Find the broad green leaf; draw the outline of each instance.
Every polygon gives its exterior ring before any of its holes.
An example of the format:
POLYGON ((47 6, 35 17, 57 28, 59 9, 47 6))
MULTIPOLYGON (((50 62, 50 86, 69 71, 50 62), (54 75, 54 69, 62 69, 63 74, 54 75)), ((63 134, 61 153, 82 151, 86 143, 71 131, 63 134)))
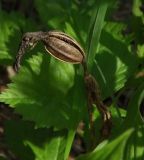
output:
POLYGON ((131 99, 131 100, 128 106, 127 115, 124 123, 125 125, 125 127, 132 127, 130 126, 140 125, 144 123, 144 120, 141 115, 140 110, 140 106, 142 102, 142 101, 144 98, 144 83, 142 83, 138 88, 137 90, 131 99))
POLYGON ((5 63, 11 61, 17 52, 18 48, 23 32, 29 31, 29 32, 33 30, 34 28, 36 29, 37 27, 32 20, 27 19, 23 19, 25 18, 17 12, 13 12, 10 14, 7 13, 3 11, 0 11, 0 61, 1 63, 5 63))
POLYGON ((142 0, 133 0, 133 2, 132 11, 135 16, 140 17, 144 15, 140 8, 142 5, 142 0))
POLYGON ((69 34, 73 36, 82 46, 85 50, 86 48, 86 44, 85 44, 88 33, 87 32, 90 21, 90 17, 92 16, 91 10, 96 6, 96 4, 93 0, 92 4, 90 1, 81 1, 82 2, 78 3, 71 2, 71 9, 69 13, 70 19, 69 17, 69 22, 66 22, 65 25, 65 31, 69 34), (90 5, 89 3, 90 2, 90 5), (85 25, 82 25, 83 24, 85 25))
POLYGON ((90 15, 88 15, 91 8, 89 8, 86 11, 87 5, 86 1, 82 8, 81 6, 81 2, 79 3, 74 3, 73 1, 61 0, 62 1, 58 0, 53 1, 49 0, 39 1, 41 0, 36 0, 35 3, 36 8, 38 11, 40 17, 44 24, 44 25, 46 24, 50 27, 45 30, 49 30, 49 28, 64 31, 71 35, 78 40, 81 44, 81 45, 85 47, 84 44, 84 42, 86 38, 87 32, 87 28, 89 23, 89 19, 90 15), (83 23, 85 23, 85 25, 80 25, 83 23))
POLYGON ((46 137, 44 136, 48 135, 48 129, 44 131, 43 129, 38 129, 38 131, 34 130, 34 124, 33 124, 29 122, 22 121, 20 120, 14 121, 10 120, 12 121, 6 121, 4 126, 5 130, 5 135, 4 139, 6 144, 13 153, 18 156, 21 160, 26 160, 24 159, 30 160, 34 160, 34 155, 29 147, 24 145, 24 141, 27 140, 31 140, 35 142, 35 143, 39 143, 44 141, 46 137))
POLYGON ((93 69, 94 74, 99 83, 102 90, 102 93, 103 97, 111 96, 112 94, 122 88, 125 84, 129 78, 129 77, 133 75, 136 70, 139 63, 138 56, 137 58, 134 54, 133 56, 128 49, 128 42, 125 42, 121 33, 124 26, 121 23, 120 25, 113 23, 108 23, 102 32, 100 41, 101 43, 99 47, 99 51, 96 55, 96 60, 93 69))
MULTIPOLYGON (((29 147, 30 145, 30 147, 34 153, 35 157, 35 160, 46 160, 44 159, 52 160, 50 159, 56 160, 60 160, 64 159, 63 155, 59 155, 59 151, 61 146, 61 143, 64 139, 65 138, 61 136, 57 136, 52 138, 51 139, 44 142, 43 146, 40 146, 30 142, 29 141, 25 141, 25 145, 26 143, 29 147), (58 157, 60 156, 61 158, 58 157)), ((64 150, 63 152, 60 153, 63 154, 64 150)))
POLYGON ((74 30, 71 25, 71 24, 66 22, 65 26, 66 24, 65 32, 69 34, 71 36, 76 39, 77 37, 77 36, 74 30))
POLYGON ((61 62, 52 58, 49 62, 49 56, 40 54, 37 56, 33 56, 29 61, 27 67, 22 67, 19 73, 14 77, 13 82, 9 85, 7 90, 2 94, 0 96, 0 101, 8 104, 14 107, 16 112, 22 114, 24 119, 29 120, 36 122, 36 125, 40 127, 49 126, 53 126, 65 128, 75 128, 85 113, 82 111, 85 110, 84 104, 85 102, 83 99, 85 95, 84 95, 83 91, 84 87, 82 85, 82 80, 77 80, 75 83, 75 73, 73 65, 67 63, 61 62), (76 96, 77 102, 73 106, 73 100, 76 96))
POLYGON ((144 154, 144 140, 143 142, 144 136, 143 137, 144 130, 144 126, 141 125, 141 126, 136 125, 132 127, 136 128, 135 129, 133 133, 127 142, 125 150, 125 154, 124 159, 127 160, 132 160, 139 159, 141 160, 143 158, 144 154))
POLYGON ((35 5, 40 17, 44 24, 46 24, 50 27, 57 30, 63 30, 65 26, 65 21, 69 20, 68 19, 68 15, 70 7, 70 2, 65 0, 55 0, 57 1, 46 0, 40 1, 42 0, 36 0, 35 3, 35 5), (39 7, 40 6, 42 7, 39 7))
MULTIPOLYGON (((122 23, 118 22, 108 21, 104 26, 104 31, 111 34, 112 35, 114 39, 119 40, 122 42, 126 42, 128 43, 132 40, 131 39, 127 42, 126 40, 130 35, 125 36, 125 39, 123 33, 123 32, 126 27, 126 25, 125 24, 121 22, 122 23)), ((102 32, 102 36, 105 36, 103 34, 105 33, 102 32)), ((131 36, 130 38, 132 38, 131 36)), ((103 40, 103 37, 102 38, 103 40)))
POLYGON ((5 141, 6 143, 9 147, 21 160, 26 160, 24 159, 31 160, 43 160, 47 159, 48 160, 52 159, 55 160, 60 160, 64 159, 65 144, 65 140, 67 133, 68 132, 63 130, 59 131, 54 131, 52 128, 48 129, 44 128, 38 129, 34 128, 34 124, 26 121, 18 120, 20 121, 7 121, 5 127, 5 141))
POLYGON ((15 42, 18 42, 14 40, 16 40, 14 37, 14 36, 17 37, 16 32, 18 32, 19 29, 17 24, 14 20, 14 15, 10 15, 5 13, 6 12, 0 11, 0 23, 1 21, 0 28, 0 36, 1 34, 0 39, 0 59, 10 59, 13 57, 11 56, 13 51, 14 51, 14 46, 17 46, 18 43, 15 42), (13 43, 14 41, 15 43, 15 44, 13 43))
POLYGON ((144 45, 142 45, 138 44, 137 48, 138 46, 137 51, 137 53, 140 58, 144 58, 144 45))
POLYGON ((144 143, 144 134, 143 136, 144 130, 144 121, 141 116, 140 114, 140 110, 139 109, 143 99, 144 99, 144 83, 142 83, 138 88, 134 94, 131 98, 130 102, 128 106, 127 113, 127 115, 122 125, 124 126, 122 127, 126 129, 131 127, 135 130, 134 131, 127 143, 125 153, 125 157, 124 159, 128 160, 132 160, 140 158, 141 159, 143 157, 144 153, 144 147, 143 149, 144 143))
POLYGON ((104 142, 98 146, 96 148, 93 152, 83 155, 77 158, 76 160, 117 160, 115 159, 119 160, 123 160, 123 159, 125 148, 126 143, 129 137, 132 133, 132 131, 134 130, 130 129, 126 131, 122 134, 117 137, 113 140, 109 141, 110 142, 104 143, 104 142))

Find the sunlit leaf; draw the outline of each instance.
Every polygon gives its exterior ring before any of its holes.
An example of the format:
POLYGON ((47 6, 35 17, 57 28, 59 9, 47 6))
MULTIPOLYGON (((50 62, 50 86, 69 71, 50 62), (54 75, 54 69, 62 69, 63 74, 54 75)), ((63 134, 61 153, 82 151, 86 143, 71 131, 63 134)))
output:
POLYGON ((96 5, 98 5, 96 9, 95 7, 94 14, 94 15, 91 19, 90 27, 88 36, 87 41, 87 50, 88 66, 90 70, 91 70, 91 69, 93 65, 97 49, 100 37, 101 32, 104 24, 104 18, 107 10, 108 4, 109 3, 105 1, 101 1, 101 2, 96 5))
POLYGON ((33 56, 33 58, 29 60, 29 65, 27 68, 25 67, 22 68, 16 77, 14 77, 13 83, 10 84, 8 88, 4 93, 0 95, 0 101, 9 104, 15 108, 16 112, 22 114, 24 119, 35 121, 37 126, 41 127, 53 125, 59 127, 65 127, 69 128, 77 126, 79 121, 84 113, 82 111, 85 107, 82 105, 86 102, 80 99, 84 96, 83 92, 83 88, 79 83, 81 82, 76 82, 75 84, 77 88, 76 95, 72 90, 69 94, 70 89, 74 86, 74 79, 75 73, 73 65, 67 63, 61 62, 53 58, 49 61, 47 55, 42 56, 42 53, 37 56, 33 56), (72 99, 76 96, 78 99, 74 106, 72 99))
POLYGON ((100 42, 99 51, 96 55, 95 65, 93 67, 93 71, 102 89, 103 98, 111 95, 115 92, 122 88, 131 75, 133 75, 136 70, 139 63, 138 56, 137 58, 134 54, 133 56, 128 49, 128 42, 125 42, 121 33, 123 28, 125 27, 124 25, 120 24, 120 25, 113 23, 108 23, 102 33, 100 42))
POLYGON ((79 160, 100 160, 98 159, 105 160, 117 160, 115 159, 123 160, 124 150, 125 152, 125 147, 127 140, 131 134, 133 130, 131 129, 128 130, 121 135, 115 139, 107 143, 102 143, 104 144, 100 147, 98 146, 93 152, 83 155, 76 159, 79 160))

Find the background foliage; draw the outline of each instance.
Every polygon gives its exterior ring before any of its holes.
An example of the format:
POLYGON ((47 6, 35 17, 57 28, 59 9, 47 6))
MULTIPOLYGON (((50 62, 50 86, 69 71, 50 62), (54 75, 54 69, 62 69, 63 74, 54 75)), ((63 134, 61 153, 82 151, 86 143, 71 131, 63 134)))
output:
MULTIPOLYGON (((22 160, 42 160, 46 159, 57 160, 67 159, 70 152, 79 122, 84 121, 85 125, 80 134, 85 144, 85 154, 78 156, 76 160, 116 160, 131 160, 144 158, 144 120, 142 116, 144 116, 144 107, 142 103, 144 95, 144 83, 143 78, 144 72, 143 68, 144 64, 144 43, 143 39, 144 33, 143 27, 144 23, 144 13, 142 0, 135 0, 131 3, 128 1, 130 13, 121 17, 119 10, 123 3, 103 0, 100 2, 82 0, 81 1, 73 0, 53 0, 16 1, 6 1, 2 0, 0 14, 0 63, 3 65, 12 65, 23 33, 31 31, 48 30, 58 30, 63 31, 70 35, 78 41, 85 50, 88 58, 88 66, 90 71, 96 78, 99 83, 102 93, 103 100, 111 100, 110 107, 113 119, 113 127, 111 135, 109 139, 102 142, 93 150, 88 152, 89 141, 88 120, 85 89, 83 79, 83 72, 81 66, 60 62, 46 53, 42 44, 40 44, 33 50, 28 52, 23 60, 20 72, 12 78, 11 82, 8 87, 0 96, 0 101, 13 107, 16 113, 22 115, 22 119, 16 120, 10 120, 5 123, 5 144, 22 160), (121 95, 127 92, 131 94, 128 98, 128 103, 123 103, 119 106, 121 95)), ((98 139, 99 131, 99 127, 101 123, 99 114, 95 111, 95 117, 96 139, 98 139)))

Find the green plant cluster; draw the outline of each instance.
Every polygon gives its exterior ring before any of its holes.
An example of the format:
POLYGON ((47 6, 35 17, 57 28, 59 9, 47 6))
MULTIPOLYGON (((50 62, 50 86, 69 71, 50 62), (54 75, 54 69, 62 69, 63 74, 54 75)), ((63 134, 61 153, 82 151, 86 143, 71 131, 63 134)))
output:
MULTIPOLYGON (((93 0, 85 1, 87 0, 33 0, 33 7, 35 11, 35 16, 27 16, 20 10, 14 10, 9 12, 3 9, 0 10, 0 63, 3 65, 12 65, 21 39, 22 33, 43 30, 60 30, 70 35, 78 41, 85 50, 88 62, 88 69, 96 78, 101 88, 103 100, 112 96, 112 101, 110 108, 112 116, 113 124, 112 132, 109 139, 102 142, 95 149, 77 157, 76 160, 142 160, 144 157, 144 118, 140 112, 140 108, 144 95, 144 80, 140 73, 144 73, 144 42, 143 38, 144 34, 144 13, 140 8, 142 5, 142 0, 133 0, 132 7, 132 13, 127 20, 117 21, 111 18, 119 3, 103 0, 96 2, 93 0), (128 106, 123 106, 124 109, 118 107, 118 102, 119 95, 114 94, 130 88, 134 90, 133 94, 130 98, 128 106), (128 29, 129 33, 124 33, 128 29)), ((88 149, 89 143, 89 127, 86 92, 84 84, 82 67, 79 65, 74 65, 57 60, 46 53, 42 45, 40 43, 33 51, 29 51, 24 58, 19 73, 13 77, 11 82, 8 87, 0 96, 0 102, 4 102, 14 108, 15 112, 22 115, 22 119, 17 121, 10 120, 5 123, 5 144, 22 160, 66 160, 69 155, 79 122, 84 121, 85 127, 81 135, 86 145, 86 149, 88 149)), ((96 139, 98 138, 99 132, 99 126, 101 125, 100 116, 96 110, 94 113, 95 119, 96 139)), ((27 2, 20 1, 26 10, 27 2)))

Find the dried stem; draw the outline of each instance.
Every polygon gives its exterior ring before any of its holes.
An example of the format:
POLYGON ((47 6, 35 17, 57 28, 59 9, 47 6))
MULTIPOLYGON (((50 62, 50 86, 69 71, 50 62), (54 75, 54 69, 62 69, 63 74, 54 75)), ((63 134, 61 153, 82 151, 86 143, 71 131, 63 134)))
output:
POLYGON ((18 72, 18 71, 20 67, 21 60, 23 56, 25 53, 26 46, 25 43, 22 42, 20 46, 19 47, 18 54, 16 56, 15 61, 13 67, 16 72, 18 72))
MULTIPOLYGON (((96 105, 99 111, 102 116, 103 124, 101 131, 101 140, 107 138, 110 134, 112 125, 111 120, 111 115, 107 108, 106 104, 105 106, 101 98, 101 94, 98 83, 97 82, 95 78, 90 74, 88 72, 86 61, 85 59, 82 64, 84 71, 84 79, 87 91, 88 105, 89 118, 90 122, 91 137, 95 138, 94 137, 95 135, 94 122, 92 112, 92 108, 94 104, 96 105)), ((92 145, 93 146, 94 139, 93 138, 92 145)))

